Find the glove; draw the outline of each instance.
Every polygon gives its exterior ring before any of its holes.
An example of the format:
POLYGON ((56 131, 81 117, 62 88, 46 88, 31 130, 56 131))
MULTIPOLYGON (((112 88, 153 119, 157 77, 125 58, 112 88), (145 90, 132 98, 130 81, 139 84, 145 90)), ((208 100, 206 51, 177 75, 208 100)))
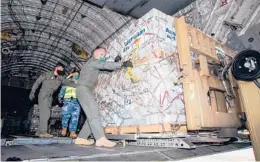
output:
POLYGON ((127 67, 125 68, 129 67, 133 67, 133 65, 131 61, 129 59, 128 61, 124 61, 122 65, 122 67, 127 67))
POLYGON ((118 55, 117 57, 116 55, 115 62, 117 62, 121 61, 122 57, 121 59, 121 56, 118 55))
POLYGON ((35 98, 35 97, 33 93, 30 93, 29 98, 31 101, 35 98))
POLYGON ((59 103, 62 104, 63 102, 63 100, 62 99, 58 99, 59 103))
POLYGON ((57 105, 61 107, 63 106, 63 100, 62 99, 58 99, 59 104, 57 105))

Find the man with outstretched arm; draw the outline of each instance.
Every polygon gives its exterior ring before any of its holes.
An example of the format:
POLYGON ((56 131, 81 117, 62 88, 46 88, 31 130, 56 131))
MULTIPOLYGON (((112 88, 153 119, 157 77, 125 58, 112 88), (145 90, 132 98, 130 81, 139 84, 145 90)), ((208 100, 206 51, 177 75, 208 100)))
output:
POLYGON ((50 117, 50 112, 53 98, 52 97, 54 92, 59 88, 61 84, 64 84, 69 86, 76 87, 76 83, 73 82, 68 80, 63 77, 64 72, 64 68, 62 64, 58 63, 54 69, 54 70, 43 74, 39 76, 39 77, 35 82, 32 88, 30 93, 29 98, 32 101, 35 97, 35 93, 38 88, 42 84, 38 97, 38 101, 40 113, 40 121, 38 129, 36 133, 39 137, 46 138, 54 137, 52 135, 47 133, 48 125, 48 121, 50 117))
POLYGON ((77 97, 87 117, 87 119, 74 144, 89 145, 94 144, 94 141, 88 140, 91 133, 92 133, 96 141, 95 145, 101 147, 101 146, 108 147, 113 147, 117 144, 108 140, 105 136, 101 121, 101 113, 98 104, 95 99, 95 97, 92 92, 97 83, 100 70, 115 70, 123 68, 132 67, 131 61, 126 61, 120 64, 121 57, 119 56, 116 57, 115 62, 109 62, 105 61, 106 52, 105 48, 98 47, 94 51, 92 57, 86 62, 81 70, 81 74, 79 79, 77 85, 76 91, 77 97))

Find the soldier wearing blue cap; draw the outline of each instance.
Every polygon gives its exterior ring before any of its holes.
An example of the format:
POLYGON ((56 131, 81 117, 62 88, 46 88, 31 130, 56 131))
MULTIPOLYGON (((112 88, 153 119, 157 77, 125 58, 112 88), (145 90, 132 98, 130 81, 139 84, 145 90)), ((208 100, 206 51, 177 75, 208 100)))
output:
MULTIPOLYGON (((62 103, 63 101, 62 114, 62 133, 61 131, 62 136, 66 136, 67 133, 68 123, 70 119, 69 130, 71 139, 72 138, 76 138, 77 136, 76 132, 78 124, 80 112, 80 106, 77 99, 76 94, 76 88, 68 86, 63 86, 58 96, 59 102, 62 103)), ((76 83, 79 77, 79 72, 77 71, 73 71, 67 78, 76 83)))

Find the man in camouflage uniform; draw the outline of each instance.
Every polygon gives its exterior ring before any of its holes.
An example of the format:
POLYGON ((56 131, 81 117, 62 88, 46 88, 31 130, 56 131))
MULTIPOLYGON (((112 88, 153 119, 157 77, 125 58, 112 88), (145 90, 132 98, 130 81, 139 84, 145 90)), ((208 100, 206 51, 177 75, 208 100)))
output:
POLYGON ((35 97, 35 93, 39 86, 42 84, 42 86, 39 93, 38 100, 39 107, 40 113, 40 121, 38 129, 36 133, 39 137, 48 138, 53 136, 47 133, 48 125, 48 121, 50 117, 50 111, 52 103, 52 96, 55 91, 59 88, 61 84, 63 84, 71 86, 76 87, 75 83, 68 80, 63 77, 64 71, 63 73, 64 68, 62 64, 59 63, 54 69, 54 70, 43 74, 39 76, 39 77, 35 82, 31 90, 29 97, 30 100, 33 100, 35 97))
POLYGON ((80 73, 80 77, 77 83, 76 92, 79 102, 87 117, 87 119, 74 144, 86 145, 90 145, 95 142, 87 139, 90 135, 92 133, 96 141, 95 145, 101 147, 99 146, 108 147, 114 147, 116 144, 113 142, 108 140, 105 136, 101 121, 101 114, 95 97, 92 92, 96 85, 98 80, 98 76, 101 70, 115 70, 123 68, 132 67, 131 61, 126 61, 120 64, 121 56, 116 57, 115 62, 111 62, 105 61, 106 49, 102 48, 98 48, 94 50, 93 55, 83 66, 80 73))
MULTIPOLYGON (((63 101, 62 114, 62 133, 61 131, 62 136, 66 136, 69 119, 70 119, 69 129, 71 138, 76 138, 77 136, 76 131, 77 129, 80 112, 80 106, 76 97, 76 88, 68 86, 63 86, 58 96, 59 98, 59 102, 62 103, 63 101)), ((73 71, 67 78, 67 79, 72 78, 70 79, 76 83, 79 77, 79 72, 75 71, 73 71)))

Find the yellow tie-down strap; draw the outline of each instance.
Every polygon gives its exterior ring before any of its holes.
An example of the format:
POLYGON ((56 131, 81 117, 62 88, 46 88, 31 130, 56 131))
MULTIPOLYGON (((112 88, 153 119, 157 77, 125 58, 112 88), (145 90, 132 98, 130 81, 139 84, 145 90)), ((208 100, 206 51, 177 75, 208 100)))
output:
MULTIPOLYGON (((126 73, 126 78, 127 80, 131 79, 132 83, 135 83, 140 79, 134 74, 133 69, 132 67, 128 67, 126 73)), ((139 46, 138 44, 133 54, 132 62, 133 66, 135 66, 135 62, 137 54, 138 54, 139 46)))
POLYGON ((134 83, 138 81, 140 79, 134 74, 133 69, 134 68, 128 67, 126 73, 126 78, 127 80, 132 79, 130 80, 134 83))

